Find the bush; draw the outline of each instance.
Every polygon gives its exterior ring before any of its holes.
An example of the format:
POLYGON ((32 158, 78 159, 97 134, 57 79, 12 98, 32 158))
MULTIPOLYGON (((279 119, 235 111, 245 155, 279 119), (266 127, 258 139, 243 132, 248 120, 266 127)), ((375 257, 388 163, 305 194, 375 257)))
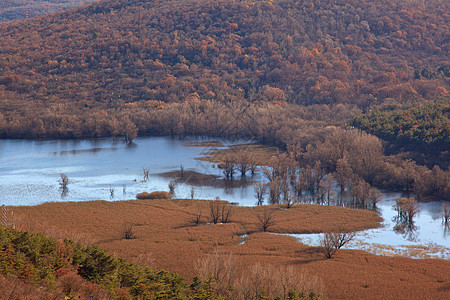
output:
POLYGON ((127 240, 129 239, 133 239, 135 238, 135 234, 133 228, 134 224, 129 222, 127 222, 123 224, 121 232, 122 238, 127 240))
POLYGON ((331 259, 335 253, 354 238, 356 234, 352 232, 348 233, 342 232, 343 231, 339 228, 337 232, 325 232, 320 242, 321 247, 321 251, 327 259, 331 259))
POLYGON ((161 191, 157 191, 149 193, 145 192, 144 192, 137 194, 136 197, 138 199, 171 199, 172 197, 172 196, 169 192, 161 191))

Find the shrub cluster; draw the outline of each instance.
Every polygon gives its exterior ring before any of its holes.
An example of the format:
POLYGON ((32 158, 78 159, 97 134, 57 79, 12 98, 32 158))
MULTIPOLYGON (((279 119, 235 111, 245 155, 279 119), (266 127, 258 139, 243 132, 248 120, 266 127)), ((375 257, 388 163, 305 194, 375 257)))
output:
POLYGON ((137 199, 170 199, 172 198, 172 194, 168 192, 162 191, 157 191, 149 193, 147 192, 138 193, 136 196, 137 199))
MULTIPOLYGON (((218 295, 203 289, 200 283, 192 290, 178 274, 132 264, 121 258, 117 258, 97 246, 85 247, 69 240, 57 241, 38 233, 33 233, 0 227, 0 273, 7 278, 19 278, 24 282, 23 286, 29 284, 47 289, 53 295, 88 298, 93 295, 94 299, 136 297, 146 299, 219 299, 218 295)), ((39 294, 37 287, 35 295, 39 294)))

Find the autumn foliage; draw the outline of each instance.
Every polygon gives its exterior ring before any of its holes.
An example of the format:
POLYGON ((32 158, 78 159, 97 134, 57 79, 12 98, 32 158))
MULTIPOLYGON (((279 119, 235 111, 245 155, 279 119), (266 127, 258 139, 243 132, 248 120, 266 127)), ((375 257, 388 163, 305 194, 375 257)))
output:
MULTIPOLYGON (((350 103, 365 107, 392 99, 403 103, 417 99, 429 99, 448 93, 448 20, 449 16, 445 1, 431 0, 424 5, 419 1, 301 1, 284 0, 275 2, 251 1, 161 0, 157 1, 135 0, 108 0, 39 18, 0 24, 0 104, 7 123, 22 114, 32 116, 25 108, 35 105, 51 108, 50 114, 72 110, 85 110, 89 112, 96 107, 117 109, 143 105, 143 101, 179 102, 195 97, 228 103, 240 100, 253 101, 258 100, 304 104, 329 104, 350 103)), ((72 123, 90 122, 91 132, 101 131, 101 125, 79 114, 72 123)), ((33 127, 40 128, 43 124, 36 120, 33 127)))
POLYGON ((169 192, 161 191, 157 191, 149 193, 147 192, 143 192, 136 195, 136 198, 139 199, 171 199, 172 197, 172 196, 169 192))

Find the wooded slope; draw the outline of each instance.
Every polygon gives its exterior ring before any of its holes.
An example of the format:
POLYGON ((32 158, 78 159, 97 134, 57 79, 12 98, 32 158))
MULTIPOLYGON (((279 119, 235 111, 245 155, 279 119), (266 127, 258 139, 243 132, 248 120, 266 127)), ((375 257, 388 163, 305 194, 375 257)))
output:
POLYGON ((328 103, 353 103, 362 107, 380 103, 387 99, 403 102, 419 99, 429 99, 449 92, 450 11, 446 1, 429 0, 424 7, 420 1, 367 1, 345 0, 303 1, 283 0, 271 2, 262 1, 146 0, 110 0, 40 18, 0 24, 0 103, 13 99, 17 101, 61 101, 87 105, 102 105, 116 101, 130 102, 143 100, 182 101, 190 94, 197 93, 201 98, 222 101, 242 99, 250 101, 258 99, 289 101, 300 104, 328 103))
POLYGON ((95 0, 3 0, 0 4, 0 22, 4 22, 19 19, 29 18, 54 12, 70 8, 92 2, 95 0))

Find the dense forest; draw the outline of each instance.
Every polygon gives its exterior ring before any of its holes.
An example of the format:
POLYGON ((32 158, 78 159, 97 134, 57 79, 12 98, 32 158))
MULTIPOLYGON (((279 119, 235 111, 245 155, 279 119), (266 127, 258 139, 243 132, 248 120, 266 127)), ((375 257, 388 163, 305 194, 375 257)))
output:
POLYGON ((353 103, 363 108, 389 99, 403 103, 414 100, 429 99, 448 93, 449 37, 450 16, 446 1, 432 0, 423 5, 421 1, 303 1, 283 0, 274 2, 258 1, 209 1, 163 0, 157 1, 135 0, 116 1, 110 0, 36 19, 2 24, 0 38, 0 65, 1 99, 17 99, 48 102, 60 101, 93 105, 103 105, 117 98, 127 103, 144 100, 181 101, 195 91, 201 98, 222 101, 267 99, 300 104, 322 104, 353 103))
POLYGON ((0 22, 12 21, 12 20, 29 18, 71 8, 88 3, 95 1, 93 0, 2 0, 0 4, 0 22))

